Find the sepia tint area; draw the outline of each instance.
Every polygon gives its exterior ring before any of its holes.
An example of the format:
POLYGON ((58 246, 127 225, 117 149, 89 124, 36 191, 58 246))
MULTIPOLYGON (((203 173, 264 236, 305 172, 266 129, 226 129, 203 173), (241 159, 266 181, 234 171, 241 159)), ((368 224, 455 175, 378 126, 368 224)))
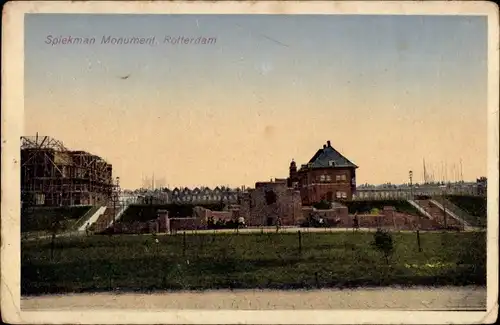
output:
POLYGON ((29 14, 25 15, 25 135, 21 139, 21 279, 22 309, 78 308, 221 309, 333 309, 484 310, 486 306, 486 136, 487 22, 481 16, 229 15, 115 15, 29 14))

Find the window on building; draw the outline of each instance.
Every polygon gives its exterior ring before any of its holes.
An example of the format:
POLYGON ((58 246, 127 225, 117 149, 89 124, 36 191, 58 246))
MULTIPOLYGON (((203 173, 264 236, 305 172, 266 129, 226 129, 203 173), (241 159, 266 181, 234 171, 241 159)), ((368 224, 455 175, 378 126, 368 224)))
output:
POLYGON ((342 198, 347 198, 347 193, 346 192, 342 192, 342 198))
POLYGON ((340 175, 336 175, 336 181, 340 181, 341 178, 340 175))
POLYGON ((331 175, 326 175, 326 181, 329 182, 331 181, 331 175))
POLYGON ((345 181, 346 179, 346 175, 344 174, 342 175, 341 176, 341 180, 345 181))
POLYGON ((329 162, 329 166, 331 167, 335 167, 335 161, 331 160, 329 162))
POLYGON ((326 178, 325 175, 321 175, 320 177, 320 181, 323 182, 324 182, 326 178))
POLYGON ((341 192, 336 192, 336 196, 337 198, 341 198, 342 197, 341 192))

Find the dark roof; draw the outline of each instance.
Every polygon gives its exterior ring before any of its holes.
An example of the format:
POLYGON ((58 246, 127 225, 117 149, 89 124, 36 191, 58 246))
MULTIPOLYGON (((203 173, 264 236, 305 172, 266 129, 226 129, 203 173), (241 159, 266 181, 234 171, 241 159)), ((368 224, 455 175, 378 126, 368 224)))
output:
POLYGON ((318 150, 314 156, 310 159, 309 163, 312 168, 317 168, 338 167, 344 167, 359 168, 357 166, 341 154, 329 144, 318 150), (334 161, 334 166, 330 165, 330 161, 334 161))

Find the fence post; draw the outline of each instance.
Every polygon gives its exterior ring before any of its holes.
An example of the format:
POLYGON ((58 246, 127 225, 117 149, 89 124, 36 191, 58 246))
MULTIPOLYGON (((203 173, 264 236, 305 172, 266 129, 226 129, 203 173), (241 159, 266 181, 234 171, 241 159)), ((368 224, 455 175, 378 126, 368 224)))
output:
POLYGON ((186 233, 184 230, 183 235, 183 257, 187 256, 186 255, 186 233))
POLYGON ((51 260, 55 259, 54 258, 55 242, 56 235, 55 232, 54 232, 51 237, 51 260))
POLYGON ((300 229, 298 232, 299 249, 299 255, 301 254, 302 248, 302 235, 300 229))
POLYGON ((421 252, 422 252, 420 237, 419 229, 417 229, 416 233, 417 237, 418 251, 421 252))

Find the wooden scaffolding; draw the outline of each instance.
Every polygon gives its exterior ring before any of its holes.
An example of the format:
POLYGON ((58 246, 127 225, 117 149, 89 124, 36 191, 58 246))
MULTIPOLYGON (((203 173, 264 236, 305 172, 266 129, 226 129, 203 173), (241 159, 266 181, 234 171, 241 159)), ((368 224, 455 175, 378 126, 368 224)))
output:
POLYGON ((50 137, 38 136, 21 137, 21 201, 26 204, 38 206, 60 206, 95 205, 107 203, 111 197, 113 190, 112 165, 100 157, 84 151, 72 151, 67 149, 62 142, 50 137))

